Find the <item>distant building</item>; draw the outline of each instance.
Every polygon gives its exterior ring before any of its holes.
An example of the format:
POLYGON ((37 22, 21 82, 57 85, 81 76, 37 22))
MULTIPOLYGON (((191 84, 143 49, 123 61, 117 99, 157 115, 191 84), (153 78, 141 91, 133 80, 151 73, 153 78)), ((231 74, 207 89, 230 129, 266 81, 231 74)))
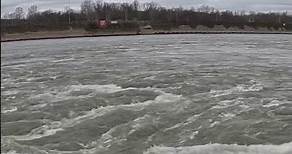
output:
POLYGON ((281 24, 284 26, 282 27, 286 27, 286 23, 281 24))
POLYGON ((98 20, 97 23, 96 22, 98 28, 106 29, 107 28, 111 25, 111 21, 106 20, 102 19, 100 20, 98 20))
POLYGON ((152 26, 150 25, 147 25, 140 27, 138 32, 139 34, 142 33, 146 34, 150 34, 154 32, 152 26))
POLYGON ((117 25, 118 23, 118 21, 110 21, 111 25, 117 25))
POLYGON ((153 29, 151 25, 148 25, 141 27, 145 30, 152 30, 153 29))

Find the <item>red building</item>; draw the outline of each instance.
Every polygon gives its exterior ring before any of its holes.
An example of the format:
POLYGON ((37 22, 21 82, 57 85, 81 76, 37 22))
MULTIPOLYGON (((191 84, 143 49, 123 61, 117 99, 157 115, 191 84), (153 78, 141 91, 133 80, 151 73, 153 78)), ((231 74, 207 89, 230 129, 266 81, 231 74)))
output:
POLYGON ((109 27, 111 23, 110 21, 106 20, 98 20, 97 23, 97 27, 100 28, 105 29, 109 27))

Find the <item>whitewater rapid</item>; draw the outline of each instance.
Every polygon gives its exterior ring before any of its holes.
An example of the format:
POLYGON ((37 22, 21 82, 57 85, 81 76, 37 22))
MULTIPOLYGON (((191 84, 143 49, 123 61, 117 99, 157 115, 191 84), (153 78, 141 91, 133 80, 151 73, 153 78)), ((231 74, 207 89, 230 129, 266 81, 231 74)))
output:
POLYGON ((144 154, 216 154, 267 154, 288 154, 292 153, 292 142, 280 145, 252 145, 248 146, 240 145, 234 145, 214 144, 202 145, 186 147, 163 147, 161 146, 153 147, 147 150, 144 154))
POLYGON ((161 36, 152 36, 111 37, 103 38, 82 38, 57 40, 30 41, 1 43, 1 153, 74 154, 154 154, 159 153, 174 154, 207 154, 211 153, 226 154, 290 154, 292 137, 292 50, 291 35, 173 35, 161 36))

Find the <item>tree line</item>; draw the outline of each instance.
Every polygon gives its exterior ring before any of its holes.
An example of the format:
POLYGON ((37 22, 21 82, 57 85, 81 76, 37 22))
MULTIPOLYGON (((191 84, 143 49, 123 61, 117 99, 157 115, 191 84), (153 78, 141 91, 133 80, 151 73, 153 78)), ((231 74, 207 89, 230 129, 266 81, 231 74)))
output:
POLYGON ((84 0, 80 6, 80 11, 76 11, 66 7, 65 11, 56 11, 48 10, 40 12, 37 6, 33 5, 26 11, 20 7, 16 8, 14 12, 5 14, 1 20, 1 33, 6 32, 10 33, 17 32, 52 30, 64 30, 70 28, 84 28, 87 30, 91 30, 96 28, 95 23, 99 20, 106 20, 110 21, 115 20, 120 21, 121 25, 122 26, 114 27, 118 29, 136 28, 142 25, 150 25, 155 29, 163 29, 168 30, 172 28, 176 28, 182 25, 187 25, 193 28, 202 25, 211 28, 217 25, 222 25, 226 28, 233 27, 244 28, 244 26, 249 26, 255 28, 264 27, 270 29, 281 29, 292 30, 292 17, 286 14, 288 12, 278 13, 266 13, 227 11, 220 11, 208 6, 202 6, 199 8, 186 9, 182 8, 165 8, 156 3, 152 2, 140 4, 137 0, 131 3, 116 3, 104 2, 99 0, 95 1, 91 0, 84 0))

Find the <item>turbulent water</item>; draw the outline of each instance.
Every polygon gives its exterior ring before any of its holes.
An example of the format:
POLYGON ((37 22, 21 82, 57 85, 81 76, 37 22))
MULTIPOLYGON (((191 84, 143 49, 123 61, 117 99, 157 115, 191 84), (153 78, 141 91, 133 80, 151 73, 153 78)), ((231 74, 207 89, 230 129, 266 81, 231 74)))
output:
POLYGON ((52 153, 77 154, 82 153, 117 154, 216 154, 292 154, 292 35, 159 35, 157 36, 144 36, 88 38, 1 43, 1 153, 52 153))

